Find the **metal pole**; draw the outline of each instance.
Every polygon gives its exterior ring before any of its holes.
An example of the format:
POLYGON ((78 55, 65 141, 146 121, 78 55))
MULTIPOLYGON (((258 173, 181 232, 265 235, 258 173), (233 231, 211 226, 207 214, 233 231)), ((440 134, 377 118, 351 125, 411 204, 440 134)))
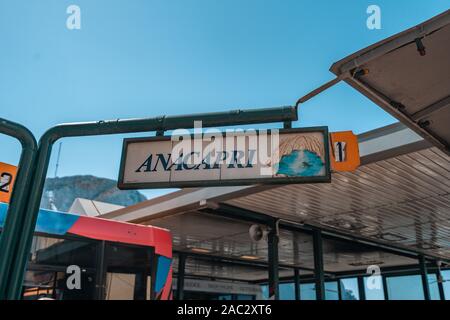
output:
POLYGON ((423 288, 424 294, 424 299, 427 300, 431 300, 429 285, 427 273, 426 261, 423 255, 420 255, 419 258, 419 263, 421 274, 423 288))
POLYGON ((269 280, 269 300, 279 300, 279 276, 278 269, 279 265, 278 254, 278 246, 279 238, 276 226, 271 229, 268 235, 268 260, 269 268, 268 272, 269 280))
POLYGON ((342 300, 342 284, 341 279, 337 279, 337 284, 338 296, 338 300, 342 300))
POLYGON ((315 276, 316 300, 325 300, 325 294, 324 275, 323 256, 322 239, 321 230, 315 230, 313 234, 313 244, 314 256, 315 276))
POLYGON ((294 271, 294 275, 295 293, 295 300, 300 300, 300 276, 299 269, 295 268, 294 271))
POLYGON ((177 286, 177 300, 183 300, 184 298, 184 285, 185 271, 186 255, 183 253, 179 253, 178 258, 178 265, 177 286))
POLYGON ((389 300, 388 288, 387 281, 387 277, 383 275, 381 276, 382 278, 383 288, 384 296, 384 300, 389 300))
POLYGON ((67 137, 143 132, 163 130, 170 130, 180 128, 192 128, 195 121, 202 121, 203 127, 209 127, 246 124, 277 122, 297 119, 297 109, 293 107, 282 107, 251 110, 239 110, 227 112, 209 113, 203 114, 153 118, 147 119, 115 120, 94 122, 62 124, 48 130, 40 139, 35 172, 33 178, 33 189, 30 195, 23 232, 23 237, 18 248, 8 287, 8 299, 18 299, 20 295, 20 290, 26 265, 27 257, 30 248, 40 202, 53 144, 60 138, 67 137))
POLYGON ((445 292, 443 286, 443 277, 442 273, 440 269, 438 269, 436 273, 437 282, 440 298, 440 300, 445 300, 445 292))
POLYGON ((104 300, 106 297, 106 281, 107 267, 105 261, 106 255, 105 257, 106 249, 106 241, 101 241, 97 247, 97 266, 95 284, 96 282, 95 293, 95 300, 104 300))
POLYGON ((307 94, 299 99, 298 100, 296 104, 298 106, 299 104, 307 102, 307 101, 326 90, 343 80, 344 80, 352 75, 348 72, 341 74, 335 78, 329 81, 317 88, 307 94))
POLYGON ((364 277, 361 276, 357 278, 358 282, 359 298, 361 300, 366 300, 365 290, 364 277))
POLYGON ((68 137, 102 135, 158 131, 164 131, 182 128, 194 128, 194 121, 202 121, 202 127, 215 127, 275 122, 294 121, 298 119, 296 107, 280 107, 273 108, 256 109, 186 115, 178 116, 166 116, 144 119, 110 120, 93 122, 61 124, 50 129, 40 138, 36 162, 28 204, 22 230, 22 237, 16 252, 16 257, 11 266, 11 272, 6 290, 8 299, 19 299, 28 255, 30 249, 42 194, 47 172, 53 144, 60 138, 68 137))
POLYGON ((22 151, 19 163, 18 170, 14 185, 6 218, 0 238, 0 300, 5 299, 8 277, 20 238, 22 226, 26 210, 27 200, 29 193, 29 189, 37 148, 36 140, 31 132, 23 126, 17 123, 0 118, 0 133, 8 135, 15 138, 20 141, 22 147, 22 151))

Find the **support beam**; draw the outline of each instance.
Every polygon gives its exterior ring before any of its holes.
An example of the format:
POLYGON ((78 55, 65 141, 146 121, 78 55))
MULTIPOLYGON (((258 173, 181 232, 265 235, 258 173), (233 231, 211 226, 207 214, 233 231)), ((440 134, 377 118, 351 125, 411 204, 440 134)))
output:
POLYGON ((207 208, 200 211, 210 214, 221 216, 228 218, 240 220, 254 223, 270 225, 276 222, 276 218, 267 214, 256 212, 235 206, 224 203, 219 203, 221 204, 217 204, 215 209, 211 208, 207 208))
POLYGON ((342 298, 342 286, 341 279, 337 279, 338 296, 338 298, 341 302, 342 298))
POLYGON ((106 289, 105 285, 106 279, 105 279, 107 267, 105 263, 105 254, 106 242, 102 240, 98 245, 97 249, 96 258, 96 264, 97 266, 96 271, 96 275, 95 282, 96 280, 95 295, 95 300, 104 300, 106 293, 106 289))
POLYGON ((387 284, 387 280, 386 276, 382 275, 381 277, 382 277, 383 290, 384 296, 384 300, 389 300, 388 289, 387 284))
MULTIPOLYGON (((189 251, 184 251, 174 250, 173 252, 177 254, 180 253, 185 253, 194 258, 202 260, 207 261, 223 264, 232 265, 237 265, 262 269, 267 270, 268 266, 269 266, 268 262, 255 260, 255 261, 236 258, 228 256, 220 256, 209 254, 200 253, 189 251)), ((287 270, 296 268, 300 270, 309 271, 314 271, 314 268, 300 267, 295 267, 292 265, 286 264, 282 264, 278 263, 279 269, 283 269, 287 270)))
POLYGON ((183 252, 178 255, 178 263, 177 284, 177 292, 176 299, 179 300, 183 300, 184 298, 184 286, 185 272, 186 256, 183 252))
POLYGON ((366 300, 365 289, 364 278, 361 276, 357 278, 358 282, 358 284, 359 296, 360 300, 366 300))
POLYGON ((300 276, 299 271, 298 269, 294 269, 294 276, 295 294, 295 300, 300 300, 300 276))
POLYGON ((313 244, 314 256, 315 278, 316 300, 325 300, 325 296, 324 273, 323 256, 322 239, 321 230, 315 230, 313 234, 313 244))
MULTIPOLYGON (((322 235, 327 238, 344 241, 351 243, 357 242, 357 243, 380 249, 384 251, 414 259, 418 258, 419 252, 409 249, 389 244, 384 241, 357 236, 332 229, 321 227, 322 235)), ((199 210, 208 213, 221 215, 225 217, 247 221, 255 223, 268 224, 272 223, 275 219, 274 217, 269 215, 228 204, 219 203, 216 210, 207 209, 199 210)), ((293 221, 285 220, 284 219, 279 221, 279 228, 296 232, 311 234, 318 228, 308 224, 300 224, 293 221)))
MULTIPOLYGON (((422 253, 408 248, 391 244, 386 241, 378 240, 338 231, 330 228, 321 227, 322 236, 331 239, 343 241, 350 243, 357 243, 379 249, 393 254, 415 259, 422 253)), ((199 211, 211 214, 215 214, 229 218, 246 221, 254 223, 267 224, 273 223, 276 219, 272 216, 225 203, 218 203, 216 209, 207 208, 199 211)), ((318 228, 308 224, 300 224, 293 221, 285 220, 279 220, 279 228, 285 230, 310 234, 318 228)), ((432 259, 438 258, 431 255, 426 255, 427 258, 432 259)), ((443 260, 450 263, 450 260, 443 260)))
POLYGON ((276 226, 274 226, 269 233, 268 238, 268 256, 269 268, 268 272, 269 278, 269 284, 268 288, 269 290, 269 299, 274 300, 279 300, 279 275, 278 270, 279 266, 278 253, 278 247, 279 237, 276 226))
POLYGON ((439 101, 428 106, 413 114, 411 117, 414 121, 418 121, 430 116, 434 113, 444 108, 446 108, 450 107, 450 96, 447 96, 447 97, 439 101))
POLYGON ((439 268, 436 272, 437 282, 439 292, 440 300, 446 300, 445 294, 443 286, 443 281, 444 281, 442 273, 440 269, 439 268))
POLYGON ((420 255, 419 258, 419 263, 422 281, 423 288, 424 294, 424 299, 427 300, 431 300, 429 285, 427 273, 427 269, 425 257, 422 255, 420 255))
POLYGON ((450 155, 450 149, 446 142, 440 137, 436 135, 428 129, 422 127, 411 118, 408 114, 404 112, 402 107, 396 102, 391 99, 376 89, 372 87, 366 82, 363 81, 356 78, 351 78, 346 81, 356 89, 361 92, 383 108, 385 110, 395 117, 410 128, 433 144, 438 147, 446 153, 450 155))
MULTIPOLYGON (((418 265, 402 265, 404 266, 383 267, 383 275, 395 276, 400 275, 420 274, 420 269, 418 265)), ((355 270, 333 273, 335 277, 354 277, 363 276, 367 275, 367 269, 361 269, 355 270)), ((428 264, 427 266, 427 270, 429 273, 433 271, 437 271, 437 268, 433 267, 428 264)), ((325 272, 325 276, 327 276, 327 272, 325 272)))
POLYGON ((296 106, 301 105, 299 104, 304 103, 326 90, 335 85, 341 81, 351 76, 350 72, 346 72, 337 76, 337 77, 329 81, 317 88, 310 92, 306 95, 302 97, 297 101, 296 106))

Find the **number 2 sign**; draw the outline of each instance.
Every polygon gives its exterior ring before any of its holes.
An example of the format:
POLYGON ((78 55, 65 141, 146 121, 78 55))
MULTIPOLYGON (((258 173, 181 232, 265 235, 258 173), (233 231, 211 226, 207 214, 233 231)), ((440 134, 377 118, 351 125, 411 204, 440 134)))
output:
POLYGON ((15 166, 0 162, 0 202, 2 202, 9 203, 15 178, 17 173, 17 167, 15 166))

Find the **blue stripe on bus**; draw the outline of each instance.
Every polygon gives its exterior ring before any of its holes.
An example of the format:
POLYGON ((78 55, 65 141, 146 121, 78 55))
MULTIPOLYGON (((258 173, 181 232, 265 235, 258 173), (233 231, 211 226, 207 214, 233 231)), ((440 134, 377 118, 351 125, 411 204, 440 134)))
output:
POLYGON ((4 223, 6 216, 7 208, 8 208, 7 204, 3 203, 0 203, 0 228, 3 228, 4 223))
POLYGON ((163 256, 159 256, 158 259, 156 274, 155 288, 155 292, 159 292, 164 286, 166 282, 167 278, 170 268, 172 259, 163 256))
MULTIPOLYGON (((68 230, 72 227, 74 223, 78 220, 79 216, 50 210, 40 209, 35 230, 36 232, 40 232, 49 234, 62 235, 66 234, 68 230)), ((0 228, 2 228, 5 222, 8 205, 4 203, 0 203, 0 228)))

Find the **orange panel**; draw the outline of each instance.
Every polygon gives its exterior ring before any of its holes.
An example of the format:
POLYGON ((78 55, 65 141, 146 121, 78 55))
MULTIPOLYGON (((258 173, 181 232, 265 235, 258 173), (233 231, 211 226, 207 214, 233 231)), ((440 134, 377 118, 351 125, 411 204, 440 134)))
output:
POLYGON ((9 203, 11 195, 14 182, 16 177, 17 172, 17 168, 18 167, 1 162, 0 163, 0 202, 2 202, 9 203))
POLYGON ((336 132, 330 133, 330 153, 331 169, 334 171, 353 171, 357 169, 360 164, 360 160, 358 142, 357 136, 351 131, 343 131, 341 132, 336 132))

